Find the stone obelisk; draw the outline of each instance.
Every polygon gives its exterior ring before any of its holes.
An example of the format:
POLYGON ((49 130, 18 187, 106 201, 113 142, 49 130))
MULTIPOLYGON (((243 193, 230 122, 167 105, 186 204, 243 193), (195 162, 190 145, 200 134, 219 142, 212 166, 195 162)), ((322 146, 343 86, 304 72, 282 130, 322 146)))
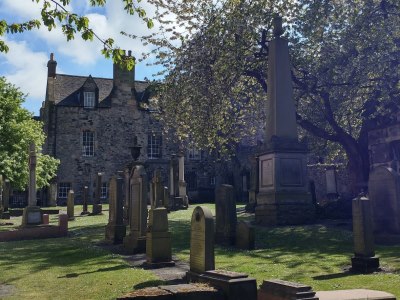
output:
POLYGON ((281 17, 275 16, 273 20, 273 28, 274 37, 269 44, 268 73, 267 118, 264 148, 259 155, 259 192, 257 196, 257 205, 255 210, 256 222, 265 225, 288 224, 302 224, 312 222, 315 210, 308 188, 306 165, 307 161, 307 145, 298 141, 297 127, 291 73, 291 67, 287 40, 281 37, 283 33, 281 17))
POLYGON ((22 222, 22 226, 37 225, 42 224, 42 213, 40 209, 37 205, 36 192, 36 169, 37 159, 35 145, 32 141, 29 147, 29 175, 28 198, 28 206, 24 208, 22 222))

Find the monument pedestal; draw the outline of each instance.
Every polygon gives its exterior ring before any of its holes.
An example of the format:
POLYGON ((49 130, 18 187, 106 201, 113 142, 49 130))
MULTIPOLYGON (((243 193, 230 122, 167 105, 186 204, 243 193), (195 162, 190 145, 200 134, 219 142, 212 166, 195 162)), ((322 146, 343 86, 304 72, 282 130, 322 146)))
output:
POLYGON ((351 271, 359 273, 371 273, 379 270, 379 258, 375 256, 373 257, 369 257, 355 256, 351 258, 352 265, 351 270, 351 271))
POLYGON ((126 226, 124 225, 107 224, 106 227, 105 232, 106 230, 105 235, 106 239, 113 242, 114 244, 118 244, 123 242, 124 238, 126 235, 126 226))
POLYGON ((132 254, 141 253, 145 253, 146 251, 146 237, 144 236, 139 236, 137 232, 133 232, 123 238, 123 243, 124 247, 128 253, 132 254))
POLYGON ((259 179, 260 187, 257 196, 257 205, 255 209, 256 224, 269 225, 294 225, 312 223, 315 216, 315 207, 312 201, 312 197, 308 190, 308 184, 306 170, 307 155, 305 150, 305 146, 297 142, 289 142, 285 145, 282 145, 282 140, 268 145, 272 150, 259 156, 259 179), (291 153, 288 149, 292 149, 291 153))
POLYGON ((102 204, 93 204, 92 215, 95 215, 102 214, 102 204))
POLYGON ((21 225, 22 227, 33 226, 42 224, 42 216, 43 214, 39 206, 28 206, 24 208, 23 213, 22 223, 21 225))

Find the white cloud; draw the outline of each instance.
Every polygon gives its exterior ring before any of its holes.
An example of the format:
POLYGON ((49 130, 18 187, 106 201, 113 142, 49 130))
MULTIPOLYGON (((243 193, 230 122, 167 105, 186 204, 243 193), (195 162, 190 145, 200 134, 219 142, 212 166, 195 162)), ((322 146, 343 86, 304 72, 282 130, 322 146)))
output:
POLYGON ((47 76, 47 69, 46 67, 48 59, 47 55, 43 52, 34 52, 30 50, 26 42, 21 42, 7 41, 10 48, 10 51, 6 54, 0 54, 13 71, 3 74, 7 79, 10 82, 21 88, 22 91, 32 97, 40 100, 40 101, 44 100, 47 76))

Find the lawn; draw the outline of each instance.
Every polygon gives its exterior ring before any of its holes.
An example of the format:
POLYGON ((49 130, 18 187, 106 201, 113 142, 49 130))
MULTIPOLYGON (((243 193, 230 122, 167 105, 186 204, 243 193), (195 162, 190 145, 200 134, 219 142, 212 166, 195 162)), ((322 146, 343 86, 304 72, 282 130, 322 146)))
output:
MULTIPOLYGON (((99 246, 104 237, 104 227, 107 222, 107 210, 103 216, 77 217, 75 221, 69 223, 70 235, 66 238, 0 243, 0 282, 14 286, 14 295, 5 299, 111 299, 128 291, 135 287, 142 287, 161 283, 152 272, 130 267, 122 255, 114 254, 99 246)), ((217 246, 215 250, 216 268, 244 272, 257 279, 258 285, 265 279, 277 278, 311 285, 314 290, 327 290, 357 288, 368 288, 390 292, 400 298, 400 246, 378 246, 376 252, 381 258, 381 265, 386 271, 368 275, 353 275, 342 270, 349 266, 352 253, 352 232, 339 226, 311 225, 283 227, 256 228, 256 251, 242 251, 231 248, 217 246)), ((190 219, 194 206, 186 210, 169 213, 169 223, 173 238, 173 254, 182 260, 189 261, 190 219)), ((239 214, 239 219, 252 219, 248 215, 239 214)), ((16 225, 21 221, 21 217, 10 220, 16 225)), ((214 204, 204 204, 208 207, 214 211, 214 204)), ((78 205, 75 210, 76 215, 82 210, 78 205)), ((56 222, 56 216, 51 216, 51 222, 56 222)), ((243 211, 243 206, 238 206, 239 211, 243 211)), ((0 230, 4 230, 6 226, 0 226, 0 230)))

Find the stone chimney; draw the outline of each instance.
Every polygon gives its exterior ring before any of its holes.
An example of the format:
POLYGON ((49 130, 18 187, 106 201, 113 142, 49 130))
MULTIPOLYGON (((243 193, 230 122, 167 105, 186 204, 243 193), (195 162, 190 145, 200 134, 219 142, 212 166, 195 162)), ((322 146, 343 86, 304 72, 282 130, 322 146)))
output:
POLYGON ((50 59, 47 64, 48 70, 48 77, 56 78, 56 69, 57 63, 54 59, 54 55, 52 52, 50 55, 50 59))
MULTIPOLYGON (((130 89, 134 88, 135 72, 135 66, 131 69, 133 70, 128 70, 119 65, 115 63, 113 65, 113 80, 114 88, 120 89, 124 89, 129 87, 130 89)), ((132 56, 132 51, 130 50, 129 49, 128 54, 123 55, 123 59, 126 58, 131 58, 132 56)))

